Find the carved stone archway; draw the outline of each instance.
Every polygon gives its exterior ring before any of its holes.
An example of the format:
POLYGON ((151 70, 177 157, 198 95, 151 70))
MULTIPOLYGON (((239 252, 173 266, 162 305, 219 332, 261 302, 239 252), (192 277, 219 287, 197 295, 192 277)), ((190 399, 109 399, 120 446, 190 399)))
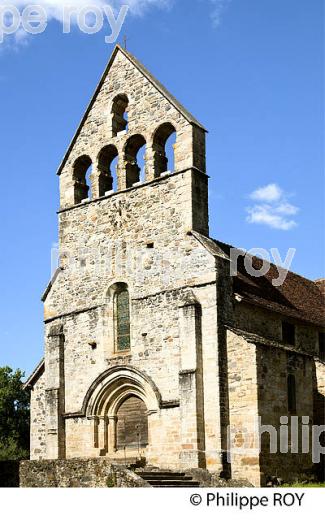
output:
MULTIPOLYGON (((139 400, 138 403, 142 402, 141 407, 146 418, 150 415, 158 412, 161 400, 159 392, 149 377, 136 369, 124 366, 112 367, 96 379, 89 389, 84 400, 83 408, 87 417, 93 420, 93 447, 99 449, 99 455, 114 455, 117 450, 121 449, 123 443, 119 434, 121 430, 117 425, 120 412, 121 417, 121 407, 131 398, 139 400)), ((139 439, 133 436, 129 432, 126 436, 124 445, 132 449, 143 447, 150 443, 150 426, 148 429, 148 423, 141 419, 140 424, 139 439)))

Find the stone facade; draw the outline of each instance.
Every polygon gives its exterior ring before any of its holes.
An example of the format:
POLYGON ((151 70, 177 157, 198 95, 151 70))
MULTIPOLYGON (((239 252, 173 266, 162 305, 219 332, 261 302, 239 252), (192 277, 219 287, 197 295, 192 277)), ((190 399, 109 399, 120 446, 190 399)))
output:
MULTIPOLYGON (((315 374, 319 327, 296 321, 297 339, 294 348, 283 344, 281 337, 282 316, 267 309, 257 308, 235 299, 228 258, 209 237, 208 206, 208 179, 205 168, 205 129, 133 57, 117 46, 59 170, 60 182, 59 236, 60 265, 43 296, 45 327, 45 368, 26 382, 31 388, 31 459, 77 459, 81 457, 122 460, 128 457, 145 457, 148 463, 162 468, 179 469, 205 468, 213 473, 240 479, 247 478, 258 486, 266 475, 278 472, 287 476, 294 467, 298 472, 311 467, 310 457, 269 457, 253 443, 248 454, 232 453, 227 442, 228 429, 253 431, 253 423, 257 416, 276 427, 287 408, 287 373, 293 369, 297 382, 297 415, 313 415, 313 399, 316 383, 324 396, 324 376, 315 374), (142 399, 145 418, 141 419, 141 431, 147 430, 148 439, 144 443, 140 433, 125 431, 125 445, 123 449, 123 430, 128 422, 118 410, 130 398, 142 399), (174 171, 168 171, 166 141, 175 132, 174 171), (123 292, 129 296, 120 322, 117 296, 123 292), (146 144, 144 175, 140 173, 138 151, 146 144), (113 181, 112 160, 116 160, 117 191, 112 191, 113 181), (119 338, 120 330, 125 342, 126 348, 120 348, 119 338), (91 164, 92 168, 87 186, 86 171, 91 164)), ((323 363, 320 359, 317 374, 322 374, 323 363)))

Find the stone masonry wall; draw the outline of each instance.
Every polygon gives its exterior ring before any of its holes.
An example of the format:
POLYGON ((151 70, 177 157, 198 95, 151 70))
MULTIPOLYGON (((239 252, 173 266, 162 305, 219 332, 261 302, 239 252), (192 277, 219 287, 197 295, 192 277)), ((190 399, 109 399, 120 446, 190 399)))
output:
POLYGON ((220 461, 220 427, 215 419, 218 409, 218 393, 216 281, 216 260, 190 232, 194 230, 208 235, 208 179, 205 173, 205 132, 189 113, 161 91, 161 86, 126 53, 117 48, 108 73, 104 77, 69 151, 60 168, 60 201, 59 224, 60 268, 58 276, 45 295, 46 351, 45 357, 47 408, 47 457, 99 456, 107 452, 105 437, 112 435, 114 417, 87 417, 83 408, 87 391, 100 375, 115 367, 137 369, 144 379, 149 378, 159 394, 159 409, 148 410, 149 444, 146 453, 151 461, 168 466, 180 464, 180 452, 188 450, 185 463, 189 464, 205 450, 210 464, 216 469, 220 461), (127 285, 130 297, 131 349, 124 353, 116 352, 114 334, 113 287, 122 282, 127 285), (154 164, 161 151, 157 153, 156 132, 162 123, 169 123, 176 131, 176 143, 174 147, 174 172, 164 172, 159 178, 154 164), (199 325, 195 322, 191 368, 182 369, 183 350, 187 348, 185 339, 181 337, 185 315, 180 309, 188 297, 190 291, 198 307, 199 325), (100 196, 99 183, 103 170, 98 156, 106 145, 113 145, 118 152, 117 191, 100 196), (92 164, 91 179, 91 199, 75 204, 76 179, 74 165, 80 156, 87 156, 92 164), (125 175, 135 166, 130 157, 130 137, 146 141, 144 180, 129 188, 125 175), (119 95, 127 96, 128 127, 115 135, 112 125, 114 99, 119 95), (190 392, 186 394, 184 381, 191 381, 190 392), (98 433, 95 421, 101 421, 98 433))
MULTIPOLYGON (((178 307, 182 300, 182 293, 175 291, 132 303, 132 350, 124 354, 114 354, 113 347, 108 337, 104 337, 95 351, 87 344, 88 337, 96 337, 96 327, 101 328, 101 321, 93 320, 94 330, 89 325, 89 313, 82 313, 65 321, 65 391, 66 413, 77 413, 81 408, 86 391, 97 376, 109 367, 120 366, 133 366, 150 376, 159 390, 164 401, 178 401, 180 396, 179 383, 179 373, 181 366, 179 311, 178 307)), ((215 328, 216 326, 216 297, 214 285, 194 290, 198 301, 202 304, 202 337, 205 378, 204 385, 205 426, 207 435, 206 450, 209 463, 213 465, 219 460, 218 440, 220 433, 215 419, 217 410, 218 388, 212 393, 212 386, 217 377, 215 328)), ((180 407, 168 409, 162 409, 157 416, 149 416, 152 447, 150 453, 150 461, 162 467, 178 467, 181 448, 180 407)), ((93 448, 93 423, 85 418, 66 419, 66 457, 89 456, 98 456, 98 450, 93 448)))
POLYGON ((186 235, 191 228, 191 206, 189 200, 191 193, 191 170, 180 174, 176 174, 149 184, 121 193, 117 193, 105 199, 76 207, 66 212, 60 213, 60 263, 63 270, 59 274, 45 302, 45 319, 77 310, 102 304, 111 282, 132 278, 132 296, 139 297, 188 285, 195 285, 211 281, 214 270, 214 259, 193 237, 186 235))
POLYGON ((43 373, 38 379, 31 389, 31 430, 30 453, 31 459, 41 459, 46 458, 46 428, 45 405, 45 374, 43 373))
POLYGON ((232 469, 232 477, 236 478, 244 472, 249 480, 256 485, 263 484, 270 477, 277 476, 287 481, 293 480, 302 475, 311 474, 313 467, 311 452, 311 427, 314 421, 313 401, 314 397, 314 376, 315 366, 313 357, 272 346, 260 344, 255 345, 243 337, 228 331, 228 362, 230 421, 233 451, 231 455, 232 469), (293 413, 288 410, 288 401, 287 378, 289 373, 295 375, 296 385, 296 409, 293 413), (302 417, 309 417, 308 434, 310 448, 307 453, 302 453, 302 417), (287 448, 284 442, 280 445, 280 427, 285 428, 289 424, 287 448), (261 427, 264 432, 260 438, 261 427), (260 417, 260 426, 256 422, 260 417), (292 432, 297 431, 297 437, 292 432), (274 444, 270 443, 271 438, 274 444))
MULTIPOLYGON (((282 339, 282 320, 287 321, 287 318, 264 309, 241 302, 235 305, 235 326, 243 330, 257 334, 269 339, 275 340, 281 343, 282 339)), ((296 335, 295 350, 309 353, 313 355, 318 355, 318 333, 317 328, 311 325, 296 322, 289 319, 295 325, 296 335)))
MULTIPOLYGON (((315 364, 315 373, 314 382, 315 386, 314 393, 314 423, 317 425, 325 425, 325 362, 323 361, 317 360, 315 364)), ((325 481, 325 456, 323 453, 320 458, 319 462, 317 462, 316 470, 320 480, 325 481)), ((320 436, 320 443, 323 447, 325 444, 325 436, 324 431, 320 436)))
POLYGON ((241 302, 235 306, 235 323, 241 330, 256 334, 261 338, 266 338, 274 342, 274 346, 265 346, 262 339, 256 351, 258 387, 258 412, 264 425, 273 425, 279 437, 280 417, 288 416, 289 426, 291 422, 291 415, 298 418, 298 449, 300 453, 292 453, 291 447, 296 441, 289 438, 289 447, 286 453, 281 454, 279 447, 276 454, 270 454, 268 433, 263 435, 260 460, 261 471, 265 478, 276 475, 291 481, 295 478, 312 472, 313 465, 311 455, 311 450, 306 454, 301 453, 302 449, 301 441, 302 423, 302 417, 310 417, 310 434, 312 424, 324 424, 324 394, 321 381, 322 377, 321 362, 316 362, 314 356, 318 356, 318 331, 317 327, 288 319, 278 314, 241 302), (288 411, 288 398, 287 379, 289 372, 295 376, 297 409, 292 415, 288 411), (295 345, 285 345, 282 341, 282 320, 289 321, 295 325, 295 345))
POLYGON ((255 433, 256 429, 255 425, 258 412, 258 401, 256 355, 256 346, 233 332, 227 331, 227 338, 228 375, 229 393, 229 423, 228 438, 230 442, 230 453, 229 453, 231 464, 231 478, 236 480, 244 477, 252 483, 257 486, 261 485, 258 443, 255 433))
POLYGON ((302 453, 302 417, 309 417, 309 433, 307 437, 311 442, 311 427, 314 421, 313 402, 314 391, 313 386, 315 365, 313 358, 298 353, 285 351, 279 348, 259 345, 257 350, 258 406, 258 412, 261 419, 262 425, 274 427, 272 435, 277 435, 277 453, 270 453, 270 434, 265 432, 262 436, 261 453, 261 470, 266 477, 278 476, 287 481, 294 479, 311 472, 313 466, 311 454, 311 449, 306 453, 302 453), (288 397, 287 380, 288 374, 293 374, 296 382, 296 410, 291 413, 288 408, 288 397), (284 444, 280 449, 280 426, 286 427, 285 422, 281 421, 281 417, 285 417, 289 427, 288 440, 288 449, 284 444), (297 442, 297 454, 294 447, 297 442), (294 435, 297 430, 297 437, 294 435))
MULTIPOLYGON (((110 367, 125 365, 136 367, 151 378, 165 401, 179 400, 180 343, 179 336, 179 308, 188 291, 192 290, 202 308, 203 349, 205 362, 205 409, 208 457, 211 464, 219 464, 220 456, 218 425, 215 420, 218 406, 218 387, 208 389, 208 382, 217 381, 217 369, 215 260, 194 237, 187 234, 190 206, 192 171, 179 173, 128 191, 60 213, 60 234, 61 254, 69 257, 61 260, 62 269, 45 301, 46 337, 54 324, 61 324, 64 336, 64 397, 66 414, 80 412, 87 390, 98 375, 110 367), (109 288, 118 281, 126 282, 130 291, 131 333, 131 352, 115 353, 113 311, 109 288), (147 248, 148 242, 154 246, 147 248)), ((173 433, 174 443, 170 442, 168 421, 172 412, 175 426, 180 419, 180 409, 160 411, 160 422, 151 417, 154 448, 150 450, 151 460, 160 460, 160 464, 177 466, 181 447, 180 428, 173 433)), ((99 452, 94 447, 92 425, 85 419, 66 419, 66 457, 98 456, 99 452)), ((47 371, 49 384, 51 386, 51 371, 47 371)))

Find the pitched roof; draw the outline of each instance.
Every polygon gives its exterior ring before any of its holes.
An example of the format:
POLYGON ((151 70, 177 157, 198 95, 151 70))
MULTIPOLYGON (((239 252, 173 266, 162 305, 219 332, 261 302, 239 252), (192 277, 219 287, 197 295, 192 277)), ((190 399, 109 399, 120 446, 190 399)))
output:
POLYGON ((24 384, 24 389, 27 389, 33 387, 33 386, 39 378, 44 372, 45 368, 45 361, 43 357, 37 366, 29 377, 24 384))
MULTIPOLYGON (((323 281, 321 285, 319 280, 313 281, 305 278, 291 271, 288 272, 282 285, 278 286, 274 286, 272 282, 279 277, 279 267, 271 263, 268 272, 264 275, 260 277, 255 277, 251 274, 247 273, 244 262, 244 256, 239 256, 237 263, 237 276, 234 276, 233 285, 233 293, 241 296, 244 301, 301 321, 313 324, 320 327, 325 327, 325 296, 323 290, 323 281)), ((239 249, 220 241, 205 236, 192 230, 191 234, 196 237, 209 252, 215 256, 230 260, 230 253, 231 249, 239 249)), ((256 270, 261 269, 263 260, 257 257, 252 257, 252 267, 256 270)))
MULTIPOLYGON (((235 293, 239 294, 243 299, 249 303, 267 308, 271 311, 286 315, 295 319, 313 324, 321 327, 325 327, 325 299, 318 285, 313 281, 305 278, 289 270, 282 285, 278 286, 273 286, 272 281, 279 277, 278 265, 270 263, 270 267, 267 273, 260 277, 255 277, 247 273, 242 256, 238 259, 237 269, 238 273, 234 278, 233 288, 235 293)), ((229 258, 231 246, 216 240, 212 240, 229 258)), ((257 270, 261 268, 263 260, 257 257, 252 257, 252 267, 257 270)))
MULTIPOLYGON (((226 325, 226 329, 242 337, 247 341, 253 343, 257 346, 262 346, 273 347, 278 348, 279 347, 290 352, 296 352, 295 346, 289 344, 265 337, 255 333, 249 332, 245 330, 230 326, 231 325, 226 325)), ((306 351, 302 349, 299 349, 299 352, 304 355, 310 357, 314 357, 313 353, 306 351)))
POLYGON ((89 104, 83 116, 75 134, 69 145, 65 155, 58 169, 57 173, 59 176, 75 143, 80 132, 93 105, 118 52, 122 52, 123 55, 128 58, 133 65, 146 77, 148 81, 152 83, 156 88, 184 117, 188 122, 202 128, 205 132, 206 130, 203 125, 186 109, 177 100, 134 56, 117 44, 112 54, 104 72, 97 86, 89 104))

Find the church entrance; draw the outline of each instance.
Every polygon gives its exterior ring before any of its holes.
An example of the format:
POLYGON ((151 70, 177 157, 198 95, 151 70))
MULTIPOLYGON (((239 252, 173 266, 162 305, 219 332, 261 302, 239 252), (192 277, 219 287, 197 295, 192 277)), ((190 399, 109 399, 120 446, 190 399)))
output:
POLYGON ((114 366, 105 371, 93 382, 86 395, 84 403, 85 416, 93 419, 93 447, 95 456, 110 456, 120 458, 128 456, 144 458, 150 451, 151 437, 149 430, 157 427, 157 414, 161 397, 151 381, 139 371, 133 367, 119 366, 114 366))
POLYGON ((132 395, 124 400, 117 410, 116 439, 116 446, 118 450, 126 448, 133 449, 139 449, 148 445, 148 422, 147 409, 145 403, 139 397, 132 395))

